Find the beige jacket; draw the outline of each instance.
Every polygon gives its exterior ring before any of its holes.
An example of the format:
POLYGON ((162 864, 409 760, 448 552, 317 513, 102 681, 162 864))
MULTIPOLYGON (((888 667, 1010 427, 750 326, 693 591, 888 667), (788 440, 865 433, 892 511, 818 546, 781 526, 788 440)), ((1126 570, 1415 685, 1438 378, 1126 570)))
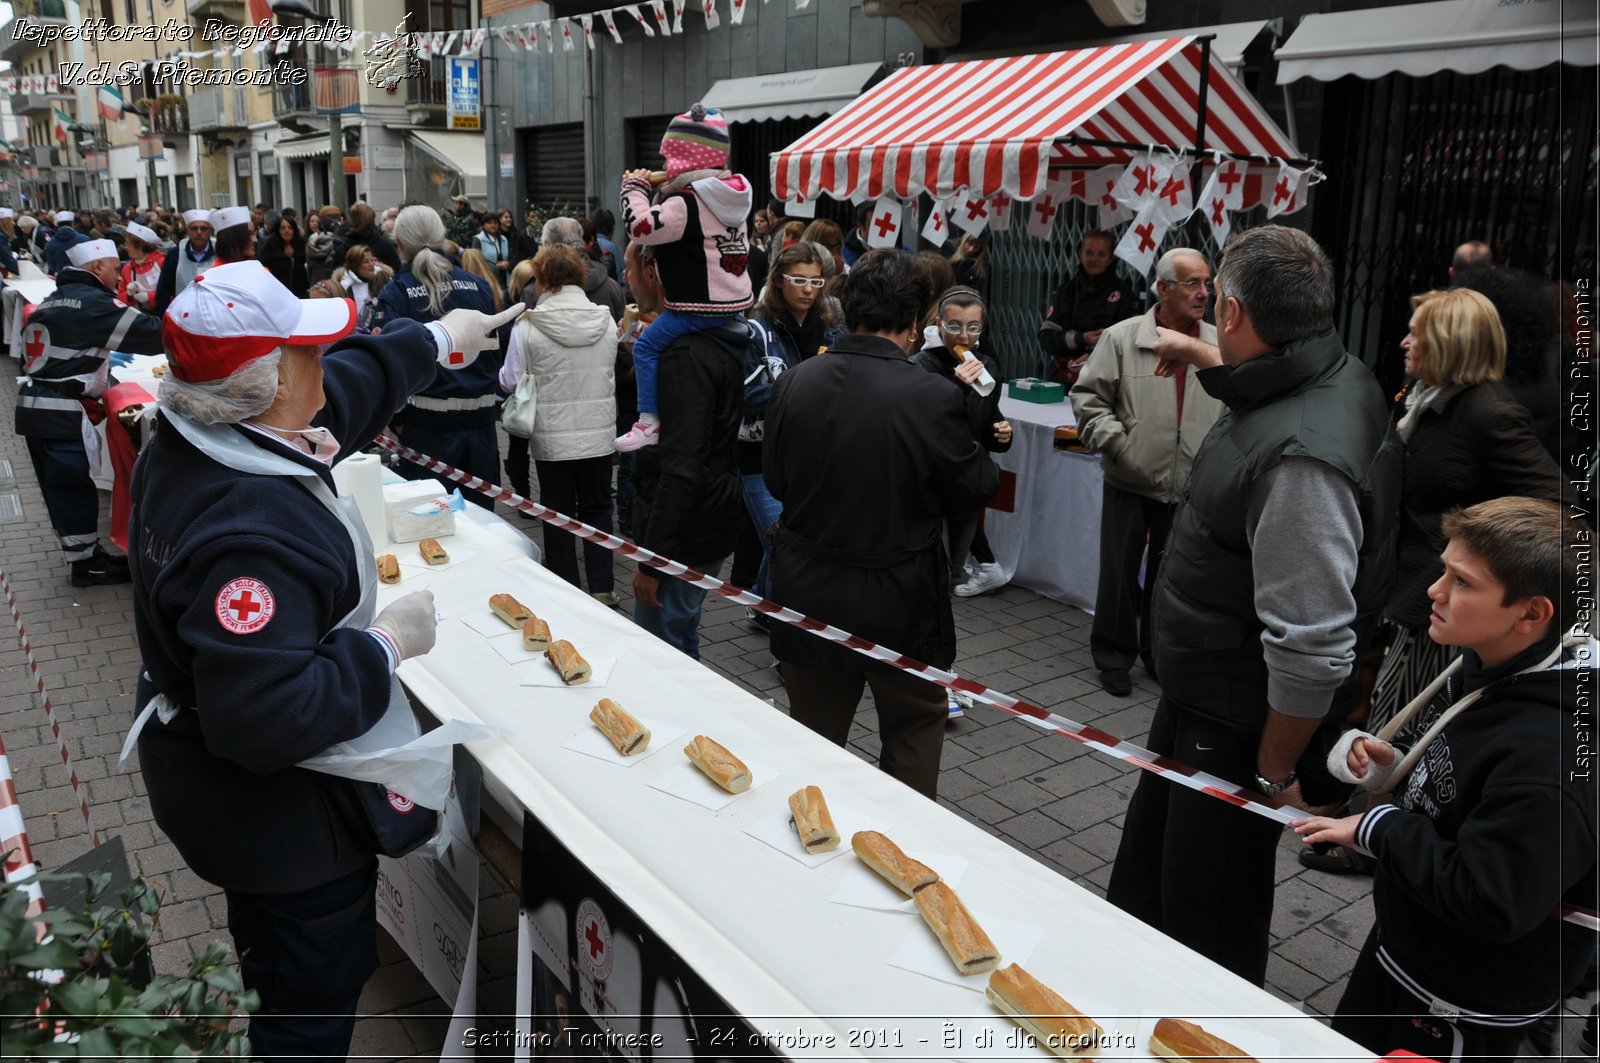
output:
MULTIPOLYGON (((1114 487, 1169 503, 1177 502, 1203 439, 1223 411, 1223 405, 1204 391, 1192 367, 1186 367, 1182 426, 1177 423, 1176 380, 1154 375, 1159 360, 1152 350, 1157 336, 1154 309, 1139 317, 1127 319, 1105 329, 1070 394, 1080 438, 1089 449, 1101 452, 1104 481, 1114 487)), ((1212 346, 1218 341, 1212 324, 1201 322, 1199 338, 1212 346)))
POLYGON ((533 373, 538 387, 534 425, 529 444, 532 458, 539 461, 565 461, 611 455, 616 425, 615 387, 616 325, 607 307, 592 304, 578 285, 570 285, 545 293, 534 310, 524 313, 517 323, 500 376, 501 386, 508 392, 514 390, 524 370, 533 373))

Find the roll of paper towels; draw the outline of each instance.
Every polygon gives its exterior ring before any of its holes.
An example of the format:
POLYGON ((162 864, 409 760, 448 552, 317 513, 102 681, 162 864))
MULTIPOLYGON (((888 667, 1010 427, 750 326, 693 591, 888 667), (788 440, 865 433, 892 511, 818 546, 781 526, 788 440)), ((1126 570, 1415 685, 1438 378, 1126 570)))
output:
POLYGON ((387 538, 383 489, 383 466, 379 456, 368 454, 355 454, 333 466, 333 478, 341 496, 354 499, 367 530, 375 545, 380 544, 387 538))

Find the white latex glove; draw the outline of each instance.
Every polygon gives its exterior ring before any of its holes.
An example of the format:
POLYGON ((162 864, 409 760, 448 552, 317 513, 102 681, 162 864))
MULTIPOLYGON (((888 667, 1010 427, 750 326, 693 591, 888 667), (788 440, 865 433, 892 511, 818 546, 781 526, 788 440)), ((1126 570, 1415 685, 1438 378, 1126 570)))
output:
POLYGON ((150 297, 150 293, 135 283, 130 283, 129 288, 130 298, 138 305, 142 307, 149 305, 150 297))
POLYGON ((397 599, 375 617, 370 627, 386 635, 396 648, 402 660, 427 653, 433 648, 436 638, 437 618, 432 590, 412 592, 397 599))
POLYGON ((502 326, 516 319, 525 309, 525 303, 519 302, 494 316, 470 309, 453 309, 436 322, 446 337, 445 349, 439 357, 440 365, 457 370, 470 366, 482 351, 497 348, 498 342, 495 332, 502 326))

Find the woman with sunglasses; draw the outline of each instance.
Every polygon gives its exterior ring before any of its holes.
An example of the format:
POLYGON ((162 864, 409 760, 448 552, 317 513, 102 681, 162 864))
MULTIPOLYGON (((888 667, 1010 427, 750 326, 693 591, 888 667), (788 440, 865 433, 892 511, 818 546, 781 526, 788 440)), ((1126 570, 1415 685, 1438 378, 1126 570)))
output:
MULTIPOLYGON (((768 491, 762 473, 762 445, 764 436, 764 403, 778 374, 832 346, 842 330, 833 307, 823 293, 833 267, 830 252, 815 243, 801 240, 775 254, 761 298, 751 312, 751 322, 767 355, 767 365, 746 381, 746 417, 740 428, 739 458, 745 503, 752 521, 763 541, 763 556, 753 590, 766 594, 770 549, 765 535, 781 514, 781 505, 768 491), (752 399, 763 408, 752 409, 752 399)), ((764 618, 750 609, 746 611, 751 621, 764 628, 764 618)))
MULTIPOLYGON (((999 413, 998 365, 979 349, 986 316, 984 298, 972 287, 958 286, 946 290, 938 300, 934 322, 925 329, 923 349, 911 359, 930 371, 953 381, 963 392, 972 437, 991 453, 1006 452, 1011 445, 1012 427, 999 413), (958 351, 970 352, 971 358, 963 358, 958 351)), ((1007 581, 981 528, 982 509, 948 517, 949 555, 955 594, 966 598, 1003 587, 1007 581), (974 562, 971 576, 967 576, 966 565, 969 551, 974 562)))

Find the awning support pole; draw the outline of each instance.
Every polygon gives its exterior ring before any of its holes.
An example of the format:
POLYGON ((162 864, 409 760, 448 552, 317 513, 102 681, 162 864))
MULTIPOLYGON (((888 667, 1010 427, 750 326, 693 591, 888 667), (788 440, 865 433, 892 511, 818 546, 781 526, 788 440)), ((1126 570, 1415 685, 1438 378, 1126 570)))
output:
POLYGON ((1200 192, 1204 161, 1205 137, 1208 112, 1209 77, 1211 65, 1211 55, 1212 35, 1199 37, 1199 44, 1201 50, 1194 152, 1196 157, 1191 167, 1190 182, 1191 199, 1196 202, 1200 192))

